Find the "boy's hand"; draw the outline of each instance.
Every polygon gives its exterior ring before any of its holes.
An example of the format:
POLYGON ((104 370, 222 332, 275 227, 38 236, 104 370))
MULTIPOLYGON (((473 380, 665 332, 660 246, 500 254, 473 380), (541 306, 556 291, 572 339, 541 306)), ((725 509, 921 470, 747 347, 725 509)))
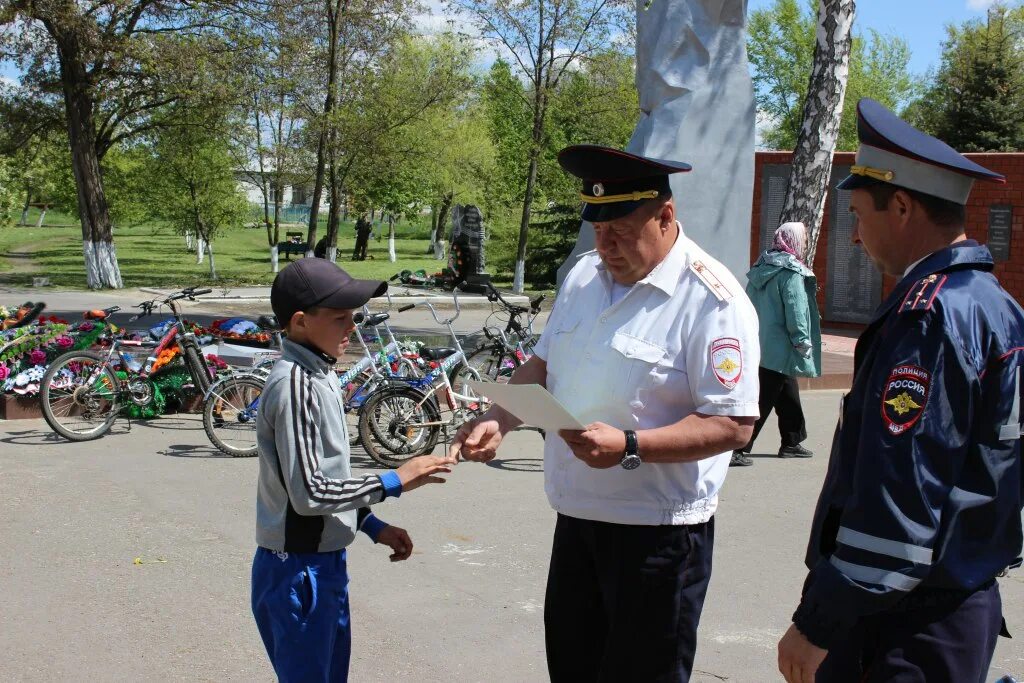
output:
POLYGON ((403 492, 411 491, 427 483, 444 483, 446 479, 432 475, 440 473, 451 473, 450 464, 448 459, 436 456, 419 456, 411 459, 399 467, 396 472, 400 479, 403 492))
POLYGON ((405 529, 394 526, 387 526, 378 534, 377 543, 386 545, 394 551, 390 556, 390 560, 393 562, 403 561, 409 558, 413 548, 413 544, 410 537, 405 529))

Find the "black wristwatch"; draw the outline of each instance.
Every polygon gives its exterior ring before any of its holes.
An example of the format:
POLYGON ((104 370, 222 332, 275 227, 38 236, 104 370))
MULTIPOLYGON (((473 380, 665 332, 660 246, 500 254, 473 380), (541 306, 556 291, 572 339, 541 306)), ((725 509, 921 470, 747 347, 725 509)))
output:
POLYGON ((640 466, 641 460, 638 454, 638 443, 636 433, 631 430, 624 430, 626 444, 624 456, 620 462, 621 467, 626 470, 633 470, 640 466))

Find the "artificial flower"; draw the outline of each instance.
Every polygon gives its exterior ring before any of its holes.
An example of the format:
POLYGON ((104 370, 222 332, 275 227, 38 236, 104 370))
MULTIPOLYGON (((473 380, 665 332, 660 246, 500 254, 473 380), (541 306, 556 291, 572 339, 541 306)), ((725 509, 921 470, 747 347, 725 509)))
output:
POLYGON ((35 366, 39 366, 45 363, 47 358, 45 351, 41 349, 34 349, 28 354, 28 358, 30 363, 35 366))

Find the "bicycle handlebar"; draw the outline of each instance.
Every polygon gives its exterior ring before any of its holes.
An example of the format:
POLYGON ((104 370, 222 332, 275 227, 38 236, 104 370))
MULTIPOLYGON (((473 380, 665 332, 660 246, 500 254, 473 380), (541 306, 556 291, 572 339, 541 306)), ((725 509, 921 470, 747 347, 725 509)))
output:
POLYGON ((162 299, 154 299, 142 302, 135 307, 142 309, 141 312, 131 317, 128 322, 134 322, 141 318, 152 314, 154 308, 165 303, 171 303, 178 300, 187 298, 194 301, 196 296, 211 293, 213 289, 197 289, 194 287, 189 287, 181 290, 162 299))

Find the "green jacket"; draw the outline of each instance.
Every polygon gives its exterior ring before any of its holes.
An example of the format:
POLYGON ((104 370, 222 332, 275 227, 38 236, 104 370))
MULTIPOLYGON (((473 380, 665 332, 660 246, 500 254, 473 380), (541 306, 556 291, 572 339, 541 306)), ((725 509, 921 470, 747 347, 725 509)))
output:
POLYGON ((815 295, 817 286, 814 273, 789 253, 772 250, 763 253, 747 274, 748 281, 746 292, 758 313, 762 367, 790 376, 816 377, 821 374, 821 345, 820 322, 815 295))

